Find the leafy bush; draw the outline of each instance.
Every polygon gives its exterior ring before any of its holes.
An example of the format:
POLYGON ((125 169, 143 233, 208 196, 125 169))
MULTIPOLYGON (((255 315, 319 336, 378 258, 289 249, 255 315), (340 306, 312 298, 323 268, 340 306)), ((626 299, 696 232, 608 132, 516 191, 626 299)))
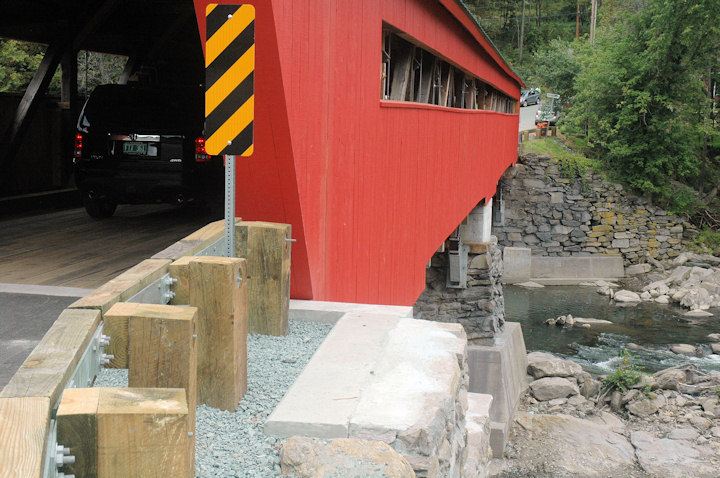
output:
POLYGON ((692 243, 692 247, 697 250, 701 251, 706 248, 712 251, 720 248, 720 231, 715 231, 707 227, 706 227, 701 230, 699 234, 692 243))
POLYGON ((602 168, 600 163, 570 149, 566 146, 556 140, 549 138, 541 138, 543 139, 534 140, 523 144, 523 153, 533 153, 547 155, 551 157, 551 163, 556 163, 562 176, 574 183, 578 178, 584 186, 588 185, 588 176, 594 171, 598 171, 602 168))
POLYGON ((696 213, 706 205, 703 202, 690 187, 679 183, 672 183, 659 190, 659 198, 658 203, 662 205, 669 213, 679 215, 690 215, 696 213))
POLYGON ((643 374, 639 367, 630 362, 634 357, 624 348, 620 353, 621 360, 614 372, 604 377, 602 381, 607 391, 612 391, 617 390, 624 393, 631 387, 639 382, 643 374))

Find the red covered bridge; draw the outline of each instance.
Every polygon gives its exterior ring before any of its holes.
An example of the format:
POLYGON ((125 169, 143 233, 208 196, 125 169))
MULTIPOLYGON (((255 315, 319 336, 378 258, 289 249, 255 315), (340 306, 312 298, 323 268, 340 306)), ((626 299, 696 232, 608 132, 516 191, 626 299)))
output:
MULTIPOLYGON (((256 7, 255 31, 256 39, 254 155, 237 158, 237 215, 246 220, 265 220, 290 223, 297 242, 293 248, 292 297, 304 299, 411 305, 425 288, 425 265, 436 250, 477 204, 494 196, 500 175, 517 159, 518 100, 522 83, 458 0, 256 0, 244 2, 256 7)), ((205 38, 205 10, 208 3, 237 4, 241 1, 195 0, 201 38, 205 38)))

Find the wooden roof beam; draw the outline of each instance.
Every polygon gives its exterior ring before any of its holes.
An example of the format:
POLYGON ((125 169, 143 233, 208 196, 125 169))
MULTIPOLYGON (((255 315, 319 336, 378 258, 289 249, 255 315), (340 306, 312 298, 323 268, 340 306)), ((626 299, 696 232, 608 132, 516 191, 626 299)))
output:
POLYGON ((48 47, 42 61, 25 92, 15 113, 14 119, 6 132, 0 153, 0 172, 4 178, 10 177, 6 173, 16 156, 21 143, 28 129, 32 116, 49 84, 62 58, 66 53, 77 50, 82 42, 95 31, 100 24, 106 19, 119 0, 105 0, 92 17, 74 36, 56 38, 48 47))

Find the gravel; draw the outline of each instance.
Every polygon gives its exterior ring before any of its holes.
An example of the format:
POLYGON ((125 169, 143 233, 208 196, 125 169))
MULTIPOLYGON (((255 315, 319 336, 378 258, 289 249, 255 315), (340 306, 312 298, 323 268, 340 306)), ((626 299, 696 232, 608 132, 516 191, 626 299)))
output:
MULTIPOLYGON (((317 348, 332 328, 332 324, 297 321, 290 321, 290 331, 287 337, 248 335, 248 391, 235 412, 222 411, 202 405, 197 407, 196 437, 196 477, 255 477, 262 478, 281 476, 279 452, 282 444, 282 440, 267 436, 262 432, 265 420, 278 404, 290 386, 299 375, 317 348)), ((103 369, 97 377, 95 387, 127 387, 127 369, 103 369)))

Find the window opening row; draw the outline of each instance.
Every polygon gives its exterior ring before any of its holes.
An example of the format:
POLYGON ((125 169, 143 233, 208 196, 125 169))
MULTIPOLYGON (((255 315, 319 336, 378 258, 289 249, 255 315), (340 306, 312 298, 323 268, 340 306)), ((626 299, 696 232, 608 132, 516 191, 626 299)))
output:
POLYGON ((516 113, 517 101, 489 85, 478 78, 455 67, 447 61, 442 59, 389 30, 383 30, 382 46, 381 99, 422 103, 455 108, 488 110, 506 113, 516 113))

